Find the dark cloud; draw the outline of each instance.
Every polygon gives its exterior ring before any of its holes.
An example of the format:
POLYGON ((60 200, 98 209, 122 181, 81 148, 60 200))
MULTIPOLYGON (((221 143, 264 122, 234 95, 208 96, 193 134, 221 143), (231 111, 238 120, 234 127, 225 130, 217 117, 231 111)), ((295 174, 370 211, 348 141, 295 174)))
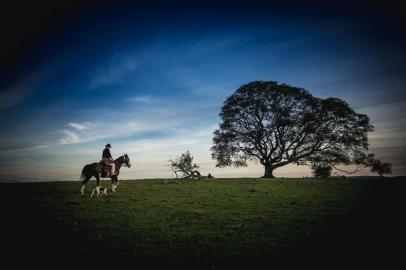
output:
MULTIPOLYGON (((85 0, 78 1, 11 1, 7 4, 2 4, 0 20, 2 39, 0 54, 0 86, 14 79, 17 70, 21 73, 28 66, 39 61, 46 55, 51 54, 53 50, 57 50, 58 40, 62 40, 73 32, 78 31, 87 24, 133 14, 134 18, 143 13, 184 14, 190 14, 190 18, 209 20, 229 17, 233 19, 243 18, 247 16, 256 17, 281 17, 294 19, 300 17, 309 19, 334 18, 349 20, 363 28, 369 33, 384 39, 404 42, 405 31, 403 27, 405 19, 403 15, 405 10, 400 1, 308 1, 260 1, 256 0, 244 1, 235 0, 231 1, 111 1, 104 0, 94 1, 85 0)), ((158 17, 148 17, 153 21, 159 20, 158 17)))

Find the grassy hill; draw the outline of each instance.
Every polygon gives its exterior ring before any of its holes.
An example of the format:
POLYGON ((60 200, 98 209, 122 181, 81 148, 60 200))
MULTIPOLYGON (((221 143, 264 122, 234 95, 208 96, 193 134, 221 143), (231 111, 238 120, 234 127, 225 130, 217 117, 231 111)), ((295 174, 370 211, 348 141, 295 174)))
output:
POLYGON ((199 268, 215 268, 258 265, 264 263, 270 266, 296 262, 312 264, 327 259, 334 264, 355 261, 361 264, 388 261, 395 262, 398 250, 395 245, 404 230, 403 216, 405 212, 405 181, 400 179, 383 181, 281 179, 277 180, 251 179, 179 180, 152 180, 121 181, 117 192, 107 197, 89 197, 95 182, 88 184, 86 196, 79 195, 80 182, 1 184, 1 205, 6 218, 2 220, 3 232, 7 232, 3 240, 8 249, 3 258, 25 258, 12 261, 15 265, 28 263, 33 266, 54 266, 51 259, 57 259, 65 266, 82 266, 123 269, 139 266, 143 267, 168 266, 191 266, 199 268))

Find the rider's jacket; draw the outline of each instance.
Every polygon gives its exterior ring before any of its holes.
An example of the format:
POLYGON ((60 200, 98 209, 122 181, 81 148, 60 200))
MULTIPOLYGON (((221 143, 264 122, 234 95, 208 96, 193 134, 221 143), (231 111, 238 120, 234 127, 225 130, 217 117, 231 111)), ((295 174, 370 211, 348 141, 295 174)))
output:
POLYGON ((103 151, 102 158, 103 160, 103 158, 112 159, 112 156, 110 152, 109 148, 106 147, 103 151))

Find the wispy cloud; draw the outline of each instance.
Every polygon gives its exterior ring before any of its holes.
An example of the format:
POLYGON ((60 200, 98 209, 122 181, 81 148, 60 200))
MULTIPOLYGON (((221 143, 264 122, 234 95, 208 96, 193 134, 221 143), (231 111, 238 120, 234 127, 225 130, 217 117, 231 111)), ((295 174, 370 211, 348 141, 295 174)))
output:
POLYGON ((94 123, 90 122, 86 122, 78 123, 71 122, 66 125, 72 129, 70 130, 66 130, 66 129, 59 132, 63 135, 62 136, 59 140, 60 145, 61 144, 73 144, 82 142, 83 140, 80 135, 83 131, 87 131, 96 128, 98 125, 94 123))
POLYGON ((138 96, 130 97, 129 100, 130 102, 137 103, 141 103, 148 104, 157 102, 157 99, 153 97, 148 95, 143 95, 145 96, 138 96))
POLYGON ((10 152, 22 150, 33 149, 38 149, 48 147, 51 145, 37 143, 33 142, 21 142, 19 143, 12 143, 5 145, 0 145, 0 153, 3 152, 10 152))
POLYGON ((83 130, 92 128, 97 126, 96 124, 89 122, 85 122, 83 123, 68 123, 68 126, 78 130, 83 130))
POLYGON ((81 142, 80 141, 79 135, 74 132, 73 132, 69 130, 63 130, 62 132, 61 130, 62 136, 59 140, 60 144, 69 144, 81 142))
POLYGON ((138 67, 141 62, 137 59, 136 55, 129 54, 125 54, 121 53, 122 54, 117 54, 110 58, 104 66, 106 66, 105 68, 101 68, 96 72, 93 75, 90 81, 90 87, 93 88, 97 87, 111 84, 118 81, 123 77, 135 71, 138 67))
POLYGON ((34 91, 38 86, 49 74, 49 72, 42 70, 43 71, 38 71, 20 79, 19 81, 9 86, 4 89, 1 89, 0 94, 0 109, 10 107, 21 103, 31 96, 34 91))
POLYGON ((159 131, 163 128, 168 128, 172 125, 168 121, 166 125, 160 122, 157 125, 157 122, 137 121, 131 121, 127 120, 116 122, 108 120, 104 123, 96 123, 91 127, 85 127, 79 124, 79 126, 75 125, 70 129, 61 130, 59 133, 62 135, 59 139, 59 144, 73 144, 96 141, 103 139, 111 139, 116 138, 130 134, 139 134, 149 132, 159 131))
MULTIPOLYGON (((123 137, 128 135, 140 137, 155 134, 172 134, 184 130, 188 133, 190 127, 213 125, 217 122, 217 109, 213 110, 215 105, 204 102, 196 104, 189 104, 187 103, 180 106, 177 102, 167 102, 165 106, 153 106, 137 107, 132 111, 127 110, 123 112, 119 110, 111 110, 104 112, 103 118, 84 122, 70 121, 65 125, 69 127, 56 132, 63 134, 58 143, 68 144, 72 144, 95 141, 103 139, 111 139, 123 137)), ((158 98, 142 96, 138 102, 164 102, 158 98)), ((97 111, 93 112, 87 112, 91 115, 97 114, 97 111)))

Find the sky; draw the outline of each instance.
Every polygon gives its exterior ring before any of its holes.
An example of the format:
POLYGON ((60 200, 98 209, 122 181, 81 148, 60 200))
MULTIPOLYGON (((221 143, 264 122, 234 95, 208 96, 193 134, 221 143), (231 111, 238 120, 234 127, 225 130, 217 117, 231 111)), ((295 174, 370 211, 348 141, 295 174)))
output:
MULTIPOLYGON (((288 5, 274 4, 270 1, 220 1, 212 2, 161 1, 149 2, 106 1, 73 3, 60 1, 53 3, 19 4, 2 9, 2 39, 0 59, 0 181, 33 181, 78 180, 83 165, 99 161, 105 144, 110 143, 113 158, 128 153, 133 166, 129 169, 122 168, 120 179, 166 178, 173 177, 166 162, 189 150, 199 165, 201 174, 210 173, 216 177, 260 177, 264 169, 255 163, 245 168, 216 168, 211 156, 212 137, 220 121, 219 113, 223 103, 241 85, 258 80, 271 80, 303 88, 319 98, 336 97, 346 100, 357 112, 367 114, 376 130, 370 136, 370 152, 393 164, 393 175, 406 175, 405 80, 405 31, 402 27, 404 9, 389 1, 386 5, 363 2, 337 5, 316 3, 288 5)), ((309 167, 289 165, 274 171, 276 177, 300 177, 312 175, 309 167)), ((369 175, 368 169, 359 174, 369 175)))

